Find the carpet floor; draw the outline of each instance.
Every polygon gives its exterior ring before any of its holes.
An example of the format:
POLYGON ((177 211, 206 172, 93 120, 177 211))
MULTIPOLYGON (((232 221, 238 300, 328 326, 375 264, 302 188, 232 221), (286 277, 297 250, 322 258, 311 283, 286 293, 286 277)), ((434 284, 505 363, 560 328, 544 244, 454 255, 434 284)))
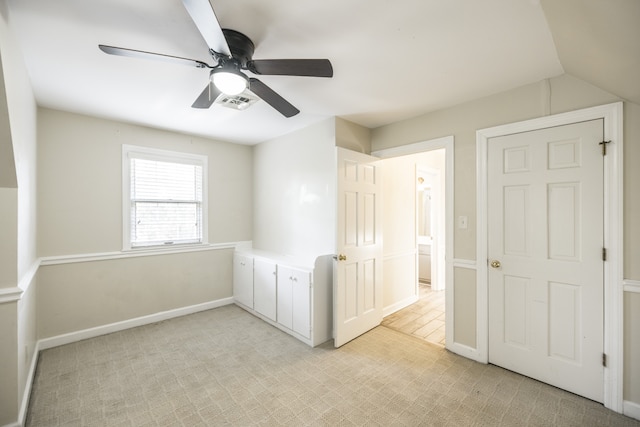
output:
POLYGON ((483 365, 453 354, 440 347, 382 326, 378 327, 338 349, 330 342, 311 348, 235 306, 220 308, 86 340, 42 351, 39 358, 27 418, 26 426, 186 426, 344 426, 528 426, 640 426, 640 422, 606 409, 600 404, 491 365, 483 365))

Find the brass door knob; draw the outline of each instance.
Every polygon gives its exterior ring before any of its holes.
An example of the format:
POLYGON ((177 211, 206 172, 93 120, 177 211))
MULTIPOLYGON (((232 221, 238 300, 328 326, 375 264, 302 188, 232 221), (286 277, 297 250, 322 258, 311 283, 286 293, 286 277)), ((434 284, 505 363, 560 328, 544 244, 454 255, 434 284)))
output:
POLYGON ((343 261, 347 260, 347 259, 346 255, 342 254, 339 254, 338 259, 339 261, 343 261))
POLYGON ((492 260, 490 264, 492 268, 500 268, 501 266, 501 265, 500 261, 496 260, 492 260))

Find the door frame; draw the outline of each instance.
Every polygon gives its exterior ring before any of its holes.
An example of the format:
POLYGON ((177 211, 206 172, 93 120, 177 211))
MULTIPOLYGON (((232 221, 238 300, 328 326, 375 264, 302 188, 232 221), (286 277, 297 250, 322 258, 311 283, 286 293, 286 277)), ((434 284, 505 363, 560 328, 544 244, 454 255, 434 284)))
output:
POLYGON ((439 149, 445 149, 445 192, 444 196, 445 202, 445 348, 457 353, 463 350, 460 344, 454 343, 454 306, 454 284, 453 280, 454 274, 454 136, 448 136, 443 137, 386 149, 378 150, 370 153, 374 156, 384 159, 414 154, 418 154, 439 149))
POLYGON ((488 188, 487 172, 488 168, 488 145, 490 138, 592 120, 604 119, 604 139, 609 142, 604 164, 604 244, 607 250, 607 259, 604 265, 604 351, 607 356, 607 365, 604 369, 604 406, 619 413, 623 413, 623 155, 623 102, 609 104, 478 130, 476 134, 477 186, 477 269, 476 283, 477 287, 477 314, 476 325, 477 347, 471 357, 482 363, 488 363, 488 342, 489 338, 488 323, 488 204, 487 200, 488 188))

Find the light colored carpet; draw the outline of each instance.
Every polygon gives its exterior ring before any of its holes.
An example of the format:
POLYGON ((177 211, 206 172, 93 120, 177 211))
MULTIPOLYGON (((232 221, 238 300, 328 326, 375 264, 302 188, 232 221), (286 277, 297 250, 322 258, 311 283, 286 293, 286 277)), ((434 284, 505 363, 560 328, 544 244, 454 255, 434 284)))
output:
POLYGON ((40 356, 27 419, 27 426, 225 426, 277 425, 386 426, 390 425, 477 426, 521 426, 526 425, 555 426, 640 426, 639 422, 607 410, 601 405, 491 365, 482 365, 452 354, 439 347, 381 326, 336 350, 330 342, 313 349, 234 306, 220 308, 42 351, 40 356))

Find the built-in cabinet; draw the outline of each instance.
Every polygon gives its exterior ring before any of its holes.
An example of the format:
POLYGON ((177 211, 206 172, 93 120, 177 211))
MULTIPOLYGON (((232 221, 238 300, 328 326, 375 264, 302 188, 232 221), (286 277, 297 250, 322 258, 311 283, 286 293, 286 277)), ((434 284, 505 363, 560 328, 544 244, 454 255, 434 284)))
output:
POLYGON ((278 256, 254 251, 234 253, 234 299, 237 305, 311 346, 315 346, 332 338, 332 260, 328 257, 319 257, 314 266, 306 268, 288 263, 278 256))
POLYGON ((253 287, 254 299, 254 303, 253 307, 255 311, 273 321, 276 321, 277 306, 276 302, 277 280, 277 267, 276 263, 270 260, 262 258, 254 258, 253 287))
POLYGON ((253 257, 236 253, 234 256, 233 281, 233 291, 235 301, 250 309, 254 309, 254 296, 253 275, 254 277, 253 264, 254 260, 253 257))
POLYGON ((309 339, 311 326, 310 322, 311 294, 311 272, 303 270, 281 266, 279 266, 277 277, 279 288, 278 287, 277 309, 278 313, 277 320, 279 324, 309 339))

